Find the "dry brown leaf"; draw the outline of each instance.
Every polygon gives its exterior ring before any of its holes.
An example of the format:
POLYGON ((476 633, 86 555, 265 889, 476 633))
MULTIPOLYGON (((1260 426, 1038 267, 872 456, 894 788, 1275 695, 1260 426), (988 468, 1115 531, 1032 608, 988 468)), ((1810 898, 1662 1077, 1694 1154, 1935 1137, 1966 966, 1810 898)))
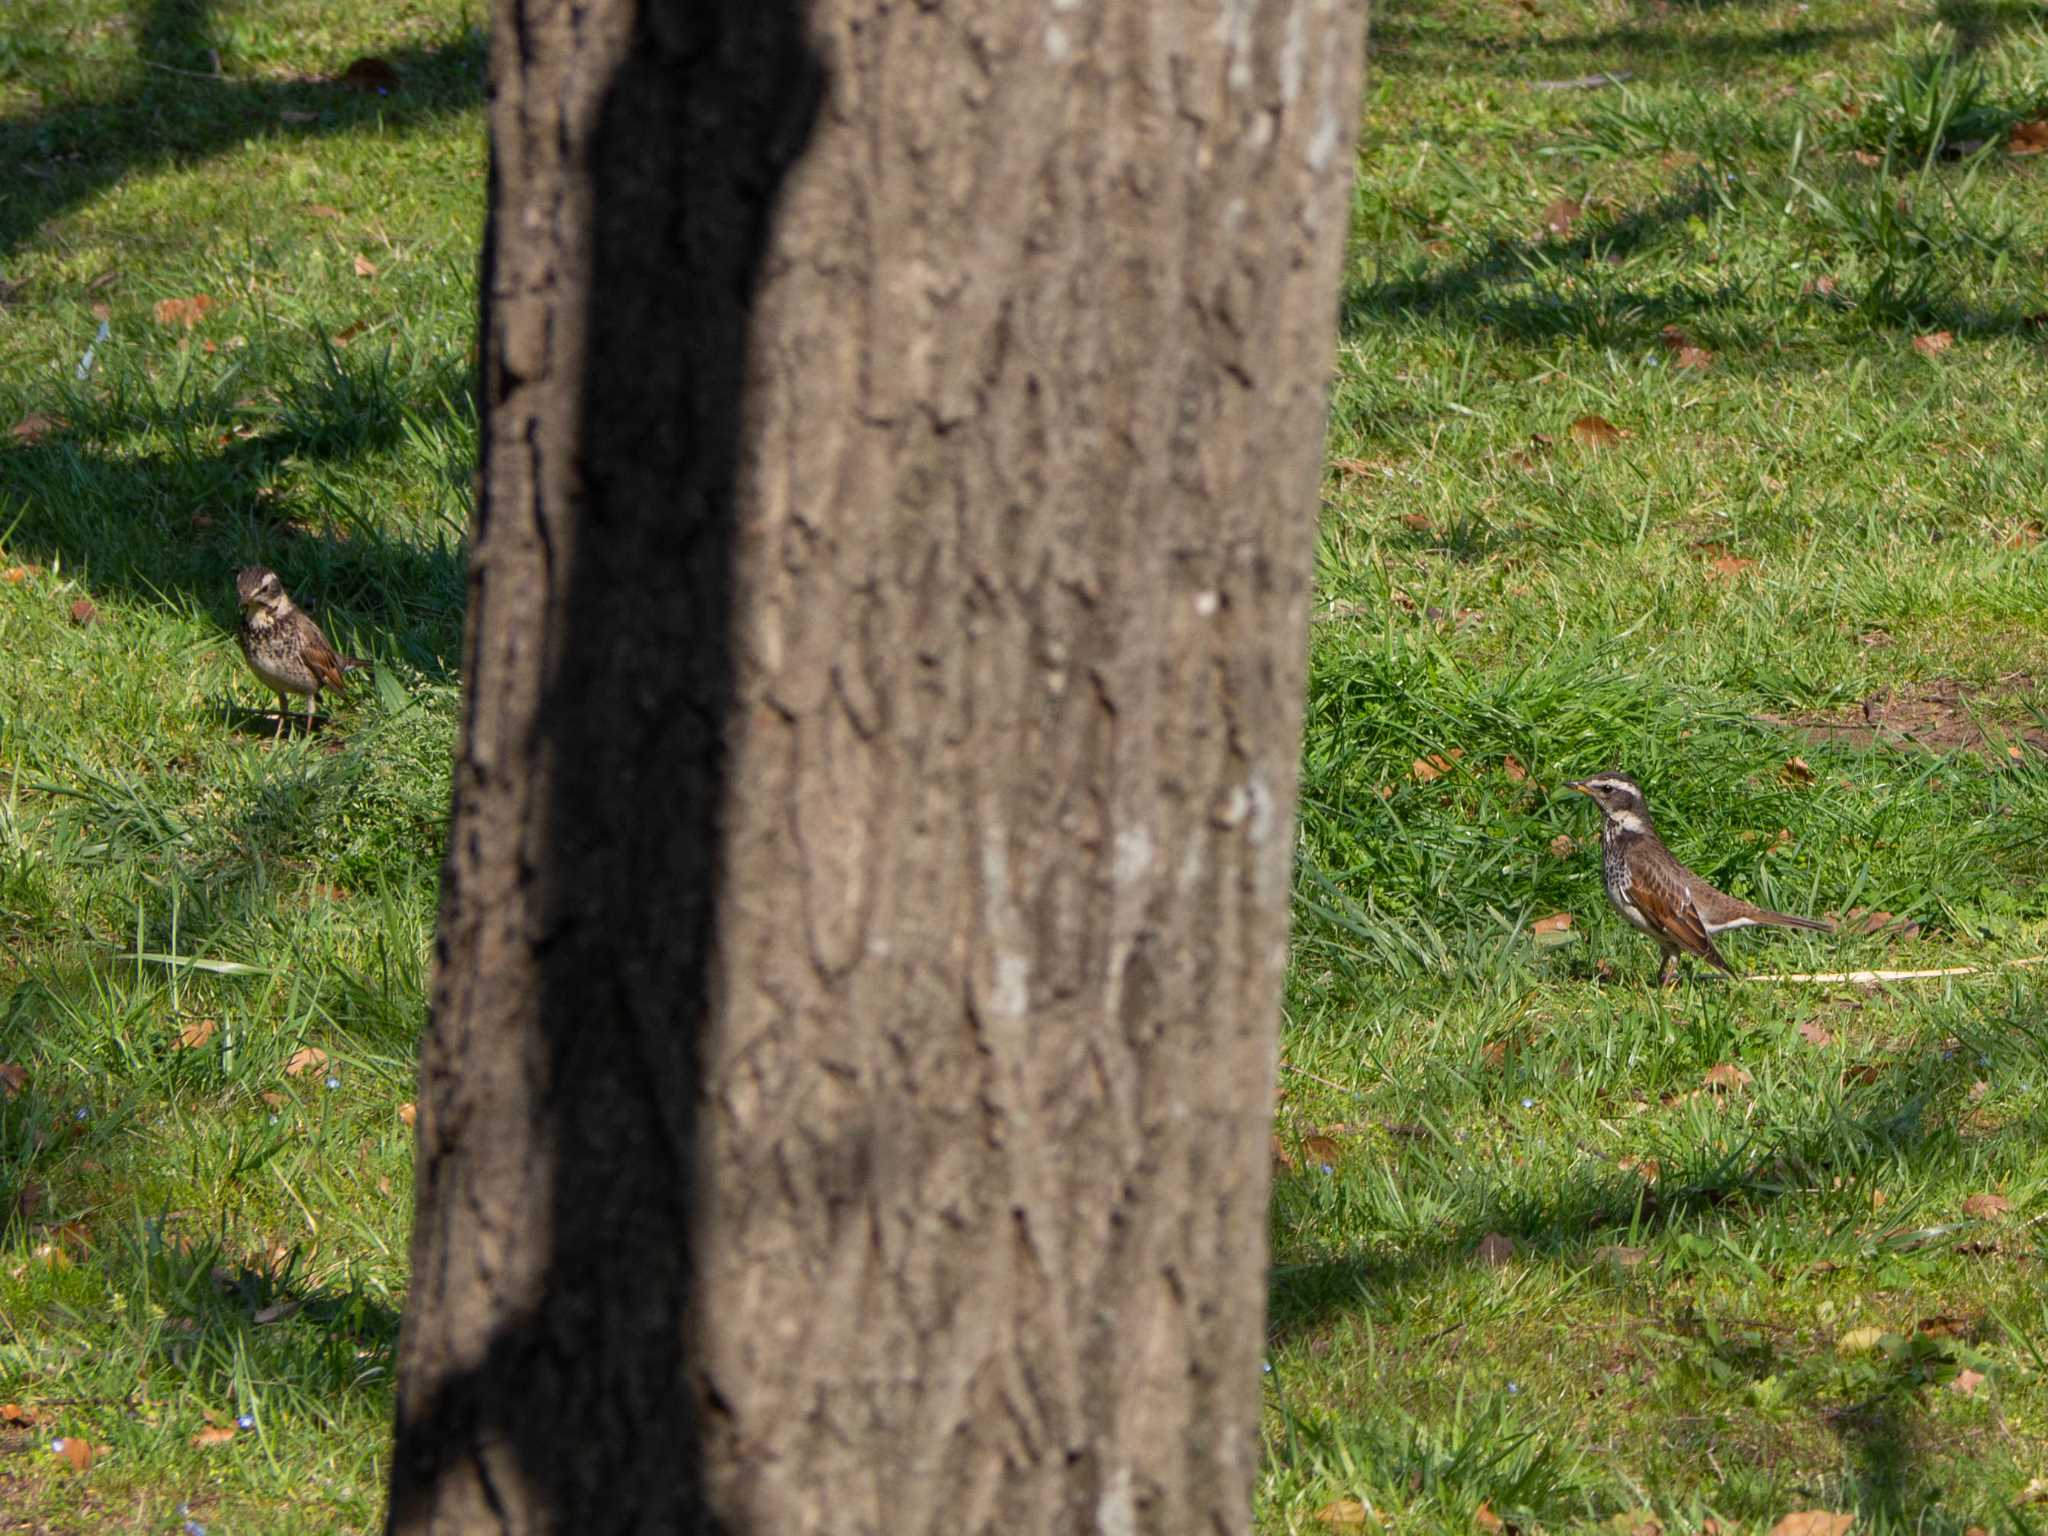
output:
POLYGON ((1712 367, 1717 355, 1711 350, 1697 346, 1686 346, 1677 350, 1672 365, 1677 368, 1696 370, 1704 370, 1712 367))
POLYGON ((2048 150, 2048 119, 2032 119, 2015 124, 2011 129, 2006 146, 2009 153, 2018 156, 2038 154, 2048 150))
POLYGON ((27 414, 10 428, 10 436, 21 445, 28 446, 35 444, 53 431, 62 429, 70 425, 65 418, 51 413, 36 411, 27 414))
POLYGON ((1802 757, 1795 756, 1788 759, 1782 768, 1782 775, 1787 782, 1801 785, 1813 783, 1816 776, 1813 770, 1802 757))
POLYGON ((400 1106, 398 1110, 398 1115, 402 1122, 409 1128, 415 1126, 417 1113, 415 1102, 408 1101, 400 1106))
POLYGON ((329 339, 335 347, 345 348, 364 331, 366 325, 362 322, 357 322, 336 333, 329 339))
POLYGON ((107 1446, 95 1445, 83 1437, 66 1437, 52 1442, 52 1451, 68 1462, 75 1470, 84 1471, 98 1458, 106 1454, 107 1446))
POLYGON ((1719 1092, 1735 1091, 1748 1086, 1752 1081, 1751 1075, 1737 1064, 1724 1062, 1714 1066, 1705 1073, 1702 1080, 1704 1087, 1719 1092))
POLYGON ((357 276, 367 278, 376 275, 378 267, 365 256, 359 253, 353 259, 353 267, 357 276))
POLYGON ((308 204, 307 211, 313 216, 323 218, 342 218, 342 211, 332 206, 321 203, 308 204))
POLYGON ((29 1073, 25 1067, 16 1063, 0 1062, 0 1099, 12 1099, 24 1091, 29 1080, 29 1073))
POLYGON ((79 627, 88 627, 97 622, 98 614, 96 607, 89 599, 81 598, 72 603, 69 610, 70 622, 79 627))
POLYGON ((1565 932, 1572 928, 1572 918, 1570 912, 1558 912, 1536 919, 1531 925, 1531 932, 1540 934, 1565 932))
POLYGON ((1855 1523, 1855 1514, 1820 1510, 1810 1510, 1787 1514, 1772 1527, 1769 1536, 1843 1536, 1855 1523))
POLYGON ((203 1017, 188 1022, 180 1032, 175 1049, 195 1049, 207 1043, 217 1031, 218 1025, 216 1019, 203 1017))
POLYGON ((1623 1268, 1632 1268, 1642 1262, 1648 1255, 1648 1249, 1618 1244, 1608 1244, 1594 1250, 1593 1257, 1607 1261, 1623 1268))
POLYGON ((1834 295, 1837 285, 1835 279, 1827 274, 1809 280, 1802 285, 1802 294, 1825 297, 1834 295))
POLYGON ((326 1066, 327 1056, 323 1049, 308 1046, 301 1048, 290 1057, 284 1069, 286 1075, 296 1077, 310 1071, 316 1071, 326 1066))
POLYGON ((1975 1395, 1982 1386, 1986 1378, 1982 1372, 1966 1368, 1948 1383, 1948 1390, 1957 1394, 1965 1396, 1975 1395))
POLYGON ((1565 858, 1573 854, 1577 848, 1575 841, 1567 834, 1560 833, 1549 842, 1549 850, 1554 857, 1565 858))
POLYGON ((1340 1159, 1342 1151, 1340 1143, 1326 1135, 1314 1135, 1304 1139, 1301 1144, 1302 1155, 1310 1163, 1333 1168, 1340 1159))
POLYGON ((1752 559, 1723 554, 1709 563, 1709 579, 1732 582, 1744 572, 1755 568, 1757 562, 1752 559))
POLYGON ((22 1408, 17 1403, 9 1402, 0 1405, 0 1424, 32 1425, 35 1421, 33 1412, 22 1408))
POLYGON ((1491 1533, 1499 1533, 1499 1536, 1519 1536, 1519 1527, 1512 1522, 1506 1521, 1492 1511, 1490 1507, 1490 1501, 1483 1501, 1474 1513, 1474 1523, 1480 1530, 1491 1533))
MULTIPOLYGON (((1278 1133, 1273 1133, 1270 1137, 1269 1144, 1271 1156, 1275 1165, 1288 1172, 1293 1172, 1297 1165, 1296 1160, 1278 1133)), ((411 1109, 411 1105, 401 1106, 401 1118, 410 1121, 404 1111, 411 1109)))
POLYGON ((1970 1196, 1962 1202, 1962 1209, 1965 1215, 1982 1220, 1994 1220, 2004 1216, 2011 1210, 2009 1199, 1995 1193, 1978 1193, 1970 1196))
POLYGON ((2023 1504, 2048 1503, 2048 1477, 2035 1477, 2029 1482, 2017 1497, 2015 1502, 2023 1504))
POLYGON ((1560 197, 1546 206, 1541 215, 1543 231, 1560 238, 1569 236, 1583 212, 1582 204, 1572 198, 1560 197))
POLYGON ((1425 759, 1416 759, 1411 766, 1411 775, 1418 782, 1425 783, 1430 782, 1450 772, 1455 764, 1464 754, 1463 749, 1453 748, 1446 754, 1433 754, 1425 759))
POLYGON ((202 322, 207 313, 216 307, 216 301, 209 295, 202 293, 190 297, 166 299, 158 302, 153 309, 157 323, 168 326, 181 325, 188 331, 202 322))
POLYGON ((1623 433, 1606 419, 1594 414, 1587 414, 1575 419, 1569 427, 1569 435, 1576 444, 1588 448, 1601 448, 1613 445, 1622 439, 1623 433))
POLYGON ((1859 165, 1869 168, 1880 166, 1883 162, 1883 157, 1879 153, 1861 149, 1852 150, 1852 156, 1859 165))
POLYGON ((1411 531, 1420 532, 1430 532, 1433 528, 1431 521, 1426 515, 1418 513, 1409 513, 1402 516, 1400 521, 1404 527, 1411 531))
POLYGON ((1364 1505, 1356 1499, 1340 1499, 1327 1504, 1314 1512, 1313 1518, 1321 1523, 1334 1526, 1358 1526, 1367 1524, 1370 1517, 1364 1505))
POLYGON ((1481 1238, 1472 1251, 1472 1257, 1481 1263, 1490 1267, 1499 1267, 1509 1262, 1514 1255, 1515 1247, 1513 1240, 1504 1234, 1490 1233, 1481 1238))
POLYGON ((236 1439, 237 1429, 231 1425, 224 1426, 205 1426, 191 1437, 191 1444, 197 1447, 206 1447, 229 1443, 236 1439))
POLYGON ((1833 1038, 1830 1032, 1816 1020, 1806 1020, 1799 1025, 1798 1032, 1801 1038, 1815 1046, 1826 1046, 1832 1043, 1833 1038))
POLYGON ((1949 350, 1954 345, 1954 337, 1952 332, 1945 330, 1916 336, 1911 344, 1915 350, 1926 356, 1936 356, 1949 350))
POLYGON ((1503 760, 1502 771, 1509 780, 1519 783, 1526 781, 1528 774, 1526 769, 1513 754, 1508 754, 1503 760))

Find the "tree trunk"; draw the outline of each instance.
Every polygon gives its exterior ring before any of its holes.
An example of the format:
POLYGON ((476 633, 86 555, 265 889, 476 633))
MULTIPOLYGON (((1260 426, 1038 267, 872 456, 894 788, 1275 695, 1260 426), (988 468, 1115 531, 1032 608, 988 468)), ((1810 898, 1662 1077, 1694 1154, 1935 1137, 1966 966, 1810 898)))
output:
POLYGON ((1363 36, 1362 0, 704 0, 499 0, 492 50, 492 175, 483 322, 484 461, 471 576, 467 696, 419 1110, 418 1214, 400 1374, 390 1530, 407 1533, 1193 1533, 1243 1530, 1257 1447, 1269 1127, 1319 467, 1363 36))

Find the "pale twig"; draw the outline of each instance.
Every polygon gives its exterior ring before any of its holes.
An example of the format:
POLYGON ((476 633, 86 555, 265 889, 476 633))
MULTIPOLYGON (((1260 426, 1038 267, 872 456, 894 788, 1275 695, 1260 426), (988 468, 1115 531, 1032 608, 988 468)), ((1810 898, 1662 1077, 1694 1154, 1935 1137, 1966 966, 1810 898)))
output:
POLYGON ((1913 979, 1926 979, 1991 973, 2008 968, 2027 968, 2048 963, 2048 957, 2035 957, 1996 962, 1986 965, 1971 965, 1930 969, 1898 970, 1870 970, 1823 973, 1767 973, 1750 975, 1739 979, 1756 982, 1792 982, 1868 984, 1913 979))

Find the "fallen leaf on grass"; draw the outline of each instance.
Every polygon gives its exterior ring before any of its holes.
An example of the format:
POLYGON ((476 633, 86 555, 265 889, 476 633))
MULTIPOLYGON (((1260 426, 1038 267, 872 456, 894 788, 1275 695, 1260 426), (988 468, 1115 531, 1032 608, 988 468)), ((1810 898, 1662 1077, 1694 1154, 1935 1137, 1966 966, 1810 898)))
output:
POLYGON ((1826 1046, 1832 1043, 1833 1038, 1831 1034, 1822 1024, 1814 1020, 1806 1020, 1799 1025, 1798 1032, 1802 1039, 1815 1046, 1826 1046))
POLYGON ((410 1101, 401 1105, 398 1110, 398 1116, 407 1127, 415 1126, 417 1113, 415 1103, 410 1101))
POLYGON ((187 1023, 181 1031, 174 1049, 195 1049, 207 1043, 217 1031, 217 1021, 211 1018, 199 1018, 187 1023))
POLYGON ((336 333, 329 339, 334 346, 345 348, 364 331, 366 327, 364 322, 357 322, 336 333))
POLYGON ((1512 1258, 1515 1251, 1513 1240, 1504 1234, 1490 1233, 1481 1238, 1472 1251, 1472 1257, 1481 1263, 1490 1267, 1497 1267, 1507 1264, 1512 1258))
POLYGON ((1560 933, 1570 930, 1572 926, 1572 915, 1567 912, 1559 912, 1536 919, 1531 925, 1531 932, 1538 934, 1549 934, 1560 933))
POLYGON ((359 253, 353 259, 353 268, 357 276, 367 278, 376 275, 378 269, 376 265, 363 255, 359 253))
POLYGON ((308 1046, 301 1048, 290 1057, 284 1069, 286 1075, 296 1077, 325 1067, 328 1057, 322 1049, 308 1046))
POLYGON ((2023 1504, 2048 1503, 2048 1478, 2036 1477, 2029 1482, 2016 1498, 2015 1502, 2023 1504))
POLYGON ((94 1444, 82 1437, 66 1437, 52 1442, 52 1452, 66 1460, 75 1470, 85 1471, 93 1461, 106 1453, 108 1447, 94 1444))
POLYGON ((1709 569, 1710 579, 1731 582, 1744 572, 1754 568, 1757 562, 1753 559, 1724 554, 1710 562, 1709 569))
POLYGON ((98 614, 96 607, 89 599, 81 598, 72 603, 69 610, 70 622, 79 627, 88 627, 97 622, 98 614))
POLYGON ((1330 1136, 1315 1135, 1304 1139, 1301 1145, 1302 1154, 1308 1161, 1328 1169, 1334 1167, 1341 1157, 1342 1149, 1340 1144, 1330 1136))
POLYGON ((1335 1526, 1358 1526, 1367 1524, 1373 1518, 1360 1501, 1353 1499, 1341 1499, 1327 1504, 1314 1512, 1313 1518, 1319 1522, 1335 1526))
POLYGON ((1804 282, 1801 289, 1802 295, 1826 297, 1831 296, 1836 292, 1837 284, 1835 278, 1829 275, 1822 275, 1804 282))
POLYGON ((1569 236, 1583 212, 1582 205, 1575 199, 1560 197, 1546 206, 1541 215, 1543 232, 1562 238, 1569 236))
POLYGON ((1820 1510, 1810 1510, 1787 1514, 1771 1528, 1769 1536, 1843 1536, 1855 1523, 1855 1514, 1820 1510))
POLYGON ((1417 532, 1430 532, 1434 529, 1431 521, 1426 515, 1418 513, 1409 513, 1402 516, 1400 521, 1405 529, 1417 532))
POLYGON ((2048 150, 2048 119, 2032 119, 2015 124, 2011 129, 2006 146, 2009 154, 2019 156, 2038 154, 2048 150))
POLYGON ((1885 1330, 1877 1326, 1864 1326, 1846 1332, 1837 1339, 1836 1351, 1839 1355, 1850 1356, 1868 1353, 1876 1349, 1885 1335, 1885 1330))
POLYGON ((1948 1390, 1959 1395, 1970 1396, 1978 1392, 1986 1378, 1981 1372, 1967 1368, 1962 1370, 1948 1384, 1948 1390))
POLYGON ((29 1074, 26 1068, 20 1064, 0 1062, 0 1099, 11 1099, 19 1095, 26 1087, 29 1080, 29 1074))
POLYGON ((1568 430, 1573 442, 1585 448, 1603 448, 1621 441, 1624 435, 1616 426, 1598 415, 1588 414, 1574 420, 1568 430))
POLYGON ((1804 785, 1814 782, 1815 773, 1802 757, 1796 756, 1788 759, 1783 766, 1782 775, 1789 783, 1804 785))
POLYGON ((1703 1086, 1714 1091, 1735 1091, 1747 1086, 1753 1081, 1750 1073, 1733 1063, 1720 1063, 1709 1069, 1703 1076, 1703 1086))
POLYGON ((1577 845, 1570 835, 1560 833, 1549 842, 1549 850, 1554 857, 1567 858, 1576 851, 1577 845))
POLYGON ((37 411, 28 413, 10 428, 10 436, 23 446, 30 446, 40 441, 51 432, 65 428, 70 424, 65 418, 49 413, 37 411))
POLYGON ((0 1404, 0 1423, 5 1423, 26 1426, 32 1425, 35 1421, 33 1413, 12 1402, 0 1404))
POLYGON ((158 323, 166 326, 181 325, 188 330, 197 326, 217 304, 209 295, 202 293, 190 297, 165 299, 155 304, 154 315, 158 323))
POLYGON ((253 1314, 252 1322, 258 1325, 266 1325, 287 1319, 296 1314, 305 1304, 304 1299, 294 1299, 264 1307, 253 1314))
POLYGON ((1962 1201, 1962 1209, 1965 1215, 1982 1220, 1994 1220, 2004 1216, 2011 1210, 2009 1199, 1994 1193, 1977 1193, 1962 1201))
POLYGON ((1510 754, 1503 759, 1502 770, 1506 777, 1512 781, 1517 783, 1526 781, 1528 774, 1526 769, 1514 755, 1510 754))
POLYGON ((237 1436, 236 1427, 231 1426, 205 1426, 192 1436, 191 1444, 198 1447, 208 1447, 232 1442, 237 1436))
POLYGON ((1914 349, 1925 356, 1936 356, 1949 350, 1954 345, 1954 337, 1952 332, 1945 330, 1916 336, 1912 343, 1914 349))
POLYGON ((322 203, 315 203, 307 205, 307 212, 316 217, 323 218, 339 218, 343 216, 342 210, 322 203))
POLYGON ((1418 758, 1411 764, 1411 775, 1417 782, 1428 783, 1452 771, 1455 764, 1464 754, 1463 749, 1454 748, 1447 754, 1433 754, 1426 758, 1418 758))
POLYGON ((1655 1185, 1661 1177, 1661 1162, 1655 1158, 1640 1159, 1629 1157, 1618 1161, 1617 1166, 1620 1171, 1634 1173, 1646 1184, 1655 1185))

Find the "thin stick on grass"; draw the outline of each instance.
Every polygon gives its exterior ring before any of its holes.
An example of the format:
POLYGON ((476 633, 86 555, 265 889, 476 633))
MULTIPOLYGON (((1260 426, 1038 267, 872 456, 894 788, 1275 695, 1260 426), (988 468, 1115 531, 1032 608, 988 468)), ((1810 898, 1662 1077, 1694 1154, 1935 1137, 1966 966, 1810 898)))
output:
POLYGON ((1874 984, 1880 982, 1986 974, 2009 968, 2027 968, 2048 963, 2048 957, 2034 957, 1992 963, 1988 965, 1973 965, 1928 969, 1898 970, 1865 970, 1848 972, 1752 974, 1739 979, 1754 982, 1874 984))

